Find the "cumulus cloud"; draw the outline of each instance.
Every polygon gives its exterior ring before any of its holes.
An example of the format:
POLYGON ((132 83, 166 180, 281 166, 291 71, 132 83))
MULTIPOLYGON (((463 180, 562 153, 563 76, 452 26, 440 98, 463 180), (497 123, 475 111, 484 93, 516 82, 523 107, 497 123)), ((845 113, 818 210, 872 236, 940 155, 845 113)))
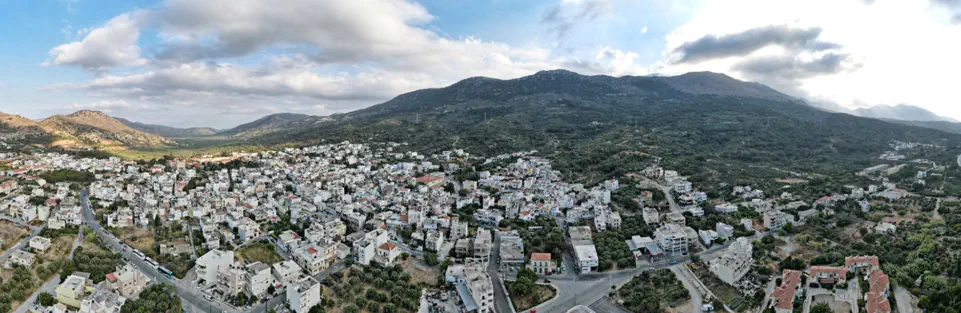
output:
POLYGON ((544 12, 541 21, 548 29, 552 34, 556 35, 558 39, 564 39, 572 29, 576 27, 579 23, 591 22, 599 17, 611 12, 614 6, 615 0, 562 0, 559 4, 553 5, 547 8, 544 12))
POLYGON ((428 22, 434 18, 419 4, 407 0, 327 1, 296 0, 273 2, 250 0, 218 0, 208 1, 170 0, 163 3, 156 15, 162 37, 170 41, 159 53, 159 59, 194 60, 212 58, 243 56, 267 47, 288 46, 302 47, 316 51, 316 59, 331 62, 375 61, 384 62, 397 58, 408 59, 429 51, 425 48, 439 37, 435 34, 417 26, 428 22))
POLYGON ((808 78, 820 75, 837 73, 851 69, 857 66, 852 66, 853 61, 850 55, 842 53, 826 53, 824 55, 807 60, 797 56, 786 56, 784 55, 763 57, 748 59, 735 65, 733 69, 755 76, 774 76, 789 79, 797 79, 808 78))
POLYGON ((674 49, 672 53, 677 63, 694 62, 749 54, 766 47, 774 45, 790 50, 803 50, 820 51, 841 48, 838 44, 817 40, 822 31, 820 27, 802 28, 793 28, 786 25, 772 25, 750 29, 737 33, 721 35, 710 34, 693 41, 685 43, 674 49))
MULTIPOLYGON (((129 109, 134 107, 126 101, 119 99, 110 99, 108 100, 104 100, 87 103, 76 103, 65 106, 64 108, 70 110, 97 110, 107 112, 112 112, 117 109, 129 109)), ((145 106, 139 106, 138 109, 143 109, 148 108, 145 106)))
POLYGON ((97 94, 145 100, 155 100, 178 101, 190 105, 189 99, 195 99, 212 94, 227 94, 241 96, 273 96, 296 95, 319 99, 342 100, 371 100, 382 99, 408 90, 427 87, 432 82, 425 78, 420 80, 413 77, 395 77, 387 73, 367 72, 354 75, 344 74, 323 75, 311 71, 307 68, 250 68, 229 64, 211 64, 197 62, 183 64, 176 67, 166 67, 142 73, 125 75, 106 75, 98 77, 87 83, 72 83, 57 85, 55 89, 71 89, 88 91, 97 94))
POLYGON ((932 5, 946 10, 950 12, 950 22, 953 24, 961 24, 961 0, 931 0, 932 5))
POLYGON ((746 79, 764 82, 781 91, 793 94, 803 94, 798 88, 802 80, 825 75, 830 75, 857 70, 861 65, 850 54, 829 52, 821 55, 806 57, 795 55, 787 55, 765 56, 753 58, 748 58, 734 65, 732 69, 743 74, 746 79))
POLYGON ((145 11, 136 11, 129 13, 122 14, 108 21, 104 26, 89 31, 84 39, 55 47, 49 51, 49 57, 42 65, 64 65, 77 66, 89 70, 101 70, 112 67, 123 66, 135 66, 142 65, 146 62, 140 55, 140 49, 137 42, 142 24, 145 18, 145 11))
MULTIPOLYGON (((409 0, 327 1, 305 1, 297 0, 277 2, 216 0, 199 3, 194 1, 168 0, 142 16, 149 20, 138 25, 155 28, 162 41, 152 49, 152 59, 139 71, 101 74, 89 82, 56 85, 55 89, 81 90, 95 96, 119 97, 132 101, 163 101, 167 103, 196 103, 219 96, 244 97, 294 97, 297 104, 314 103, 318 100, 363 101, 370 104, 410 90, 449 84, 465 77, 480 76, 512 78, 560 66, 549 50, 533 47, 518 47, 472 38, 449 39, 421 26, 434 18, 421 6, 409 0)), ((61 64, 88 64, 93 68, 127 62, 105 62, 77 57, 74 62, 61 64)), ((134 21, 128 13, 116 18, 104 28, 113 29, 123 21, 134 21)), ((97 41, 102 30, 91 31, 82 42, 97 41)))

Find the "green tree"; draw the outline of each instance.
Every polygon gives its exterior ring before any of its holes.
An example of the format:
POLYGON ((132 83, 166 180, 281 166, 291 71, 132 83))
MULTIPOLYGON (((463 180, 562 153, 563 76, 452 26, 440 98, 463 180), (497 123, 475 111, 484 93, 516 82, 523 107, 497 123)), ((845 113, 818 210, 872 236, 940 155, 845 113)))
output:
POLYGON ((833 311, 828 304, 824 303, 818 303, 814 305, 810 308, 810 313, 833 313, 833 311))
POLYGON ((51 294, 48 292, 41 292, 38 296, 38 300, 40 304, 47 307, 52 305, 55 304, 55 297, 51 294))

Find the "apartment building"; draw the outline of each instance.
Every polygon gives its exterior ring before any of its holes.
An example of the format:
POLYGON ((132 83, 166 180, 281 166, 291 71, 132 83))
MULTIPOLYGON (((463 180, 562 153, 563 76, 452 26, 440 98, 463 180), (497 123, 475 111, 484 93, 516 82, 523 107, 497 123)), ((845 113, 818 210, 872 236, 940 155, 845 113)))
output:
POLYGON ((275 284, 275 280, 271 272, 271 268, 269 265, 257 262, 246 265, 246 284, 247 290, 251 295, 261 296, 267 293, 267 289, 275 284))
POLYGON ((320 304, 321 300, 321 290, 320 283, 312 277, 307 276, 295 281, 288 285, 286 290, 287 300, 291 310, 297 313, 306 313, 310 311, 310 308, 320 304))
POLYGON ((664 252, 670 255, 688 255, 688 237, 684 228, 676 224, 665 224, 656 230, 654 236, 656 242, 664 252))
POLYGON ((754 262, 752 255, 753 247, 750 240, 744 236, 736 240, 725 252, 721 257, 711 261, 709 270, 722 281, 730 285, 733 285, 747 274, 754 262))
POLYGON ((303 274, 303 270, 297 263, 293 261, 289 260, 274 264, 271 269, 271 273, 274 278, 277 282, 286 286, 297 280, 303 274))
POLYGON ((211 250, 196 260, 195 267, 198 278, 204 280, 205 284, 209 285, 217 283, 218 272, 228 269, 234 263, 234 251, 211 250))

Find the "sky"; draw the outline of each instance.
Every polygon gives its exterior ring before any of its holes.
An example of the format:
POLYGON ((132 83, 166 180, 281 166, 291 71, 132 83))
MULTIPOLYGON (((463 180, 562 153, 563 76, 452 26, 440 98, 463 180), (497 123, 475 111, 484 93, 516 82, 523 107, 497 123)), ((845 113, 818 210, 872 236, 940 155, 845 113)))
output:
POLYGON ((742 80, 760 82, 811 102, 836 104, 848 108, 885 104, 912 104, 961 121, 961 109, 956 91, 961 62, 961 0, 720 0, 295 0, 273 1, 231 0, 155 0, 107 1, 85 0, 6 1, 0 15, 0 110, 34 119, 90 108, 135 121, 180 127, 197 126, 228 128, 269 114, 283 112, 323 115, 347 112, 373 105, 412 90, 441 87, 476 75, 508 80, 559 67, 588 75, 675 75, 693 71, 721 72, 742 80))

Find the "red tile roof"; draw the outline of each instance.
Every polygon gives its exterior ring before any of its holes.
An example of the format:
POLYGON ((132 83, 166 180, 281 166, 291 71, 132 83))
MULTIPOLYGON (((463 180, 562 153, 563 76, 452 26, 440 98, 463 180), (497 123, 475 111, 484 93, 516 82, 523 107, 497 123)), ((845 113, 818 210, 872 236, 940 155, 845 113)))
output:
POLYGON ((794 270, 784 270, 783 277, 781 285, 777 287, 772 294, 772 296, 776 301, 775 307, 779 309, 785 309, 789 310, 793 308, 793 300, 798 286, 800 282, 801 272, 794 270))
POLYGON ((532 253, 530 257, 531 261, 550 261, 552 256, 551 253, 532 253))
POLYGON ((385 250, 392 250, 398 247, 395 244, 388 242, 383 244, 380 247, 380 249, 385 250))
POLYGON ((871 292, 867 293, 866 312, 869 313, 891 313, 891 306, 889 301, 882 294, 871 292))
POLYGON ((865 264, 869 264, 875 267, 879 267, 879 262, 877 256, 851 256, 845 258, 845 267, 850 268, 853 266, 858 265, 862 266, 865 264))
POLYGON ((307 251, 310 254, 315 254, 319 251, 317 250, 316 249, 311 247, 312 248, 308 248, 307 251))
POLYGON ((838 279, 842 281, 846 281, 847 268, 836 267, 822 266, 812 266, 810 271, 810 275, 815 278, 838 279))
POLYGON ((879 270, 875 270, 870 274, 869 279, 870 292, 879 293, 883 293, 888 290, 890 285, 890 281, 888 275, 879 270))
POLYGON ((432 176, 428 175, 424 175, 426 176, 417 177, 416 180, 421 183, 427 183, 434 182, 434 181, 442 179, 441 177, 432 176))
POLYGON ((116 282, 117 280, 116 274, 114 273, 109 273, 106 275, 106 279, 111 282, 116 282))

